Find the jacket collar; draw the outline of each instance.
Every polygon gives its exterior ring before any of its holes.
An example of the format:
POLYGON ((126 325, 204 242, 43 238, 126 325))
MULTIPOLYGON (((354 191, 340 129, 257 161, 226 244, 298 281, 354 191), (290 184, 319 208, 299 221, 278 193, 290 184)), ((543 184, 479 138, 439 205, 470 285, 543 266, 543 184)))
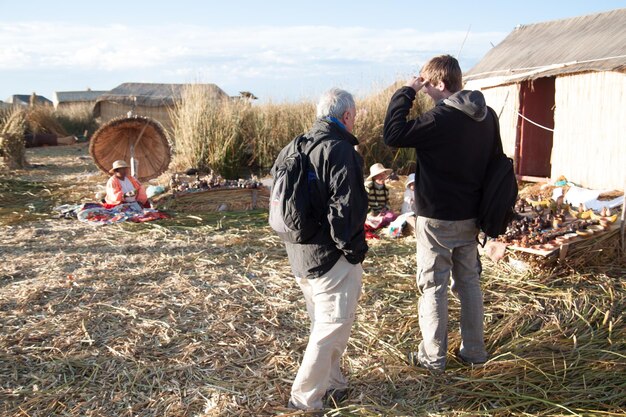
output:
POLYGON ((336 123, 332 121, 325 118, 321 118, 316 120, 314 124, 309 133, 314 136, 316 136, 324 134, 336 137, 339 139, 346 140, 353 146, 359 144, 358 140, 353 134, 349 132, 344 128, 340 126, 336 123))

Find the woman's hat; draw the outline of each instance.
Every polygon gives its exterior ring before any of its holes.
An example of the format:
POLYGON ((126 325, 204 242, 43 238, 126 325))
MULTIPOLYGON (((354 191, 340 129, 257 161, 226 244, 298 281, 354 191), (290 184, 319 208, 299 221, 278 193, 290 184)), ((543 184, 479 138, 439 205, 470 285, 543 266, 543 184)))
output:
POLYGON ((405 188, 408 188, 411 184, 415 183, 415 174, 413 173, 409 175, 405 184, 405 188))
POLYGON ((392 172, 392 170, 390 169, 385 168, 383 164, 379 163, 376 163, 370 167, 370 174, 367 178, 367 180, 371 180, 374 177, 382 173, 386 173, 388 174, 392 172))
POLYGON ((109 171, 110 174, 113 174, 116 169, 123 168, 127 168, 130 166, 123 160, 116 160, 115 162, 114 160, 112 167, 109 171))

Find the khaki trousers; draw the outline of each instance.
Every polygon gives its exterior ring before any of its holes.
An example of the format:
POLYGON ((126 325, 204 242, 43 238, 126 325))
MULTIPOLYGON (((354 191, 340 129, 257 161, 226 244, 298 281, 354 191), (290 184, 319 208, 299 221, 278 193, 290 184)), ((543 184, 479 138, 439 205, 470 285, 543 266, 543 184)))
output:
POLYGON ((361 264, 352 265, 342 255, 331 270, 323 276, 315 279, 296 278, 304 296, 311 323, 309 341, 291 390, 291 402, 297 407, 303 409, 323 409, 323 397, 327 390, 347 388, 347 380, 340 370, 340 360, 346 348, 355 315, 358 300, 361 294, 363 269, 361 264))
POLYGON ((426 369, 445 370, 448 338, 447 334, 448 314, 448 285, 451 274, 452 278, 451 290, 459 297, 461 307, 460 328, 462 341, 459 353, 463 359, 472 362, 484 362, 488 356, 484 346, 483 323, 484 313, 482 292, 480 286, 481 265, 478 255, 476 238, 478 233, 475 219, 456 221, 446 221, 427 218, 419 216, 416 221, 417 284, 421 294, 419 301, 419 323, 423 341, 419 344, 418 360, 426 369))

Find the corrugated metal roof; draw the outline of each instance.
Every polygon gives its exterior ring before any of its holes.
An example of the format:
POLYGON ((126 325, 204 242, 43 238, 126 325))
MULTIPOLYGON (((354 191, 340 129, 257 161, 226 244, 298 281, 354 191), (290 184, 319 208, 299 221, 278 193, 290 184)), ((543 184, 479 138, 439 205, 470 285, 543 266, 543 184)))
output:
POLYGON ((495 79, 488 84, 494 85, 541 77, 592 71, 626 71, 626 8, 602 13, 566 19, 520 26, 513 31, 499 44, 487 53, 481 61, 463 76, 466 81, 480 80, 490 78, 495 79))

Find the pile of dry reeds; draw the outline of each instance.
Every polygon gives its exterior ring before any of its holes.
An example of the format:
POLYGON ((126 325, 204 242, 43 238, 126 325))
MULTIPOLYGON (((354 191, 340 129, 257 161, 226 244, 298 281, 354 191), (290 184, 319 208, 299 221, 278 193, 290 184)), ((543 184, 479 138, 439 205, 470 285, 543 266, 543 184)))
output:
POLYGON ((49 106, 32 106, 24 110, 27 127, 27 132, 35 134, 38 133, 44 133, 53 134, 60 138, 68 135, 67 132, 57 119, 53 108, 49 106))
POLYGON ((0 121, 0 154, 5 165, 10 169, 23 169, 27 164, 25 154, 25 147, 24 136, 26 129, 26 121, 25 112, 20 110, 13 110, 15 111, 5 113, 0 121))
POLYGON ((26 166, 26 161, 24 156, 25 146, 25 133, 36 134, 42 133, 53 134, 59 137, 67 136, 67 132, 58 119, 59 118, 52 107, 35 105, 27 108, 15 107, 9 111, 0 114, 0 154, 2 155, 4 163, 11 169, 18 169, 26 166))

